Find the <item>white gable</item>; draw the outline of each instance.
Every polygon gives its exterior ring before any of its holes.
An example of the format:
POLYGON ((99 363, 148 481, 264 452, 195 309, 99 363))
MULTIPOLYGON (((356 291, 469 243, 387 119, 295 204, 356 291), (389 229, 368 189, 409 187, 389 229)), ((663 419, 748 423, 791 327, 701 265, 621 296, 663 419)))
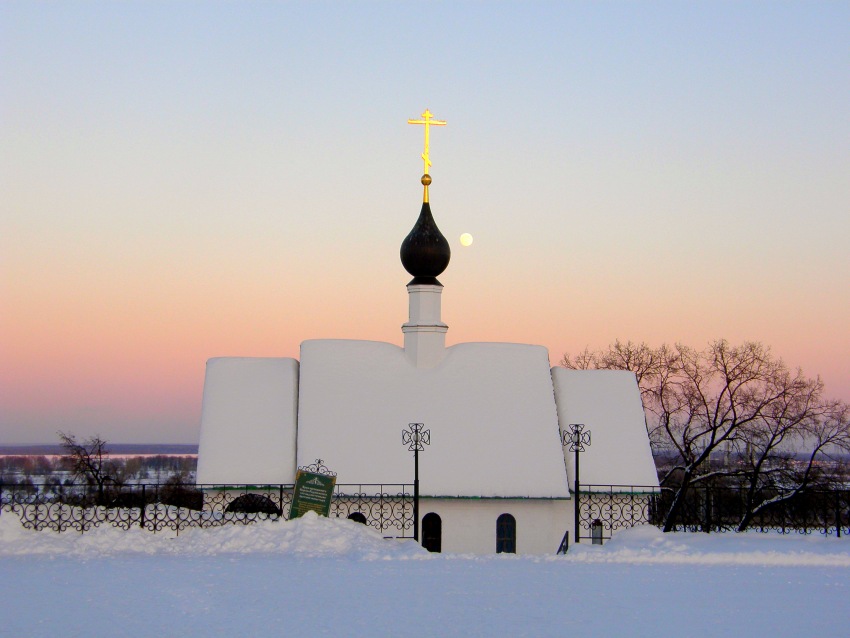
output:
POLYGON ((237 358, 211 358, 207 363, 203 398, 201 432, 199 446, 197 481, 202 484, 216 483, 229 484, 294 483, 295 468, 296 426, 299 364, 294 358, 237 358))
MULTIPOLYGON (((556 366, 552 372, 561 429, 567 431, 569 424, 582 423, 591 433, 591 444, 580 456, 580 478, 582 486, 594 484, 636 486, 658 486, 657 474, 650 447, 639 389, 634 374, 627 371, 605 370, 572 370, 556 366)), ((574 481, 574 455, 565 448, 570 484, 574 481)))
POLYGON ((402 443, 402 431, 411 422, 422 422, 431 433, 431 444, 420 455, 420 484, 422 495, 476 497, 568 497, 568 493, 547 351, 541 346, 493 343, 468 343, 448 347, 440 364, 428 369, 414 367, 401 347, 386 343, 343 340, 310 340, 302 343, 298 425, 298 465, 309 464, 320 458, 338 474, 338 483, 413 483, 413 454, 402 443))

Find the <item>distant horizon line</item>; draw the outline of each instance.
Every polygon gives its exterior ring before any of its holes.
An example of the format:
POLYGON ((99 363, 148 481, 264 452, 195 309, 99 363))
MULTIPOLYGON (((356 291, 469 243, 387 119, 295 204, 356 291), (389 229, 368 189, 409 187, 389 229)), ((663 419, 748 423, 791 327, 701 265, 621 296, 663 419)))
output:
MULTIPOLYGON (((106 448, 109 454, 130 454, 134 453, 145 454, 198 454, 198 443, 107 443, 106 448)), ((46 455, 63 454, 64 450, 59 443, 32 443, 30 444, 0 444, 0 455, 46 455)))

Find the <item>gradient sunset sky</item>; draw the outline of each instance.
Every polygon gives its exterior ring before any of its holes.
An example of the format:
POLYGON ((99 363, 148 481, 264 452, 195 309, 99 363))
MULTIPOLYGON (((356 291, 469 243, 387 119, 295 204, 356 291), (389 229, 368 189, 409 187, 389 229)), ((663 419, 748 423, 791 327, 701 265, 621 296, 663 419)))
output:
POLYGON ((402 343, 409 280, 397 252, 420 212, 422 129, 405 123, 428 109, 449 125, 431 131, 431 208, 454 253, 442 281, 447 342, 506 341, 545 345, 554 365, 564 353, 624 340, 705 345, 714 338, 763 341, 789 364, 826 380, 828 396, 850 399, 850 2, 353 3, 239 2, 1 3, 0 16, 0 444, 55 442, 57 430, 101 435, 114 442, 197 442, 205 363, 212 356, 299 356, 299 342, 313 338, 354 338, 402 343), (465 231, 475 238, 470 248, 458 243, 465 231))

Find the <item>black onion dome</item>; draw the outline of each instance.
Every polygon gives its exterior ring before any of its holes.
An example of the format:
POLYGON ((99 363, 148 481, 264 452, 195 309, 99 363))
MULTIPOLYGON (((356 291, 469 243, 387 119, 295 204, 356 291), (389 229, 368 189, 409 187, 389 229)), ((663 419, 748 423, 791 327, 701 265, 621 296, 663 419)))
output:
POLYGON ((428 202, 423 202, 419 218, 411 231, 401 244, 400 255, 403 266, 414 278, 409 285, 441 285, 436 277, 442 273, 449 264, 451 253, 449 243, 440 231, 435 222, 428 202))

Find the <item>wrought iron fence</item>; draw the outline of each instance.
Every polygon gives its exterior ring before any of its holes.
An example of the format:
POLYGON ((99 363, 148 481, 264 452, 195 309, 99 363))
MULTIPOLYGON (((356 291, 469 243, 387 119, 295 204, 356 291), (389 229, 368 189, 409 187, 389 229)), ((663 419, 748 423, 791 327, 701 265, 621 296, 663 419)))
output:
POLYGON ((599 543, 611 537, 612 533, 620 529, 633 527, 637 525, 654 523, 655 502, 659 496, 660 488, 645 486, 608 485, 582 485, 579 503, 579 528, 576 532, 577 539, 590 539, 599 543))
MULTIPOLYGON (((210 528, 231 524, 248 524, 263 520, 289 519, 294 486, 289 484, 267 485, 190 485, 170 483, 160 484, 144 484, 101 487, 90 485, 0 485, 0 513, 17 515, 24 527, 37 530, 70 531, 85 532, 101 525, 108 525, 124 529, 139 527, 153 532, 168 530, 176 532, 192 527, 210 528)), ((337 484, 331 501, 330 518, 351 518, 369 526, 385 536, 402 538, 413 537, 413 498, 409 484, 337 484)))
MULTIPOLYGON (((809 490, 787 500, 772 501, 778 494, 770 491, 760 491, 755 496, 753 504, 765 506, 751 508, 752 514, 746 525, 747 530, 808 534, 818 532, 827 535, 834 533, 838 536, 850 534, 850 490, 809 490)), ((718 531, 736 531, 747 515, 746 490, 738 487, 706 485, 689 487, 681 502, 680 509, 672 521, 672 530, 709 532, 718 531)), ((656 517, 660 527, 673 506, 675 492, 664 489, 658 499, 656 517)))
MULTIPOLYGON (((293 491, 293 485, 189 485, 176 483, 111 486, 100 489, 93 485, 28 484, 0 485, 0 515, 16 515, 27 529, 84 532, 104 524, 128 530, 136 526, 154 532, 168 530, 178 532, 191 527, 216 527, 231 524, 248 524, 263 520, 288 519, 293 491)), ((663 526, 672 508, 675 492, 668 488, 616 485, 583 485, 581 495, 578 537, 601 543, 618 530, 643 524, 663 526)), ((760 509, 748 523, 747 529, 765 532, 850 535, 850 490, 812 491, 760 509)), ((329 516, 336 518, 354 518, 388 537, 413 538, 413 497, 411 484, 336 484, 329 516)), ((672 526, 672 530, 710 532, 737 530, 746 512, 745 491, 738 487, 691 486, 682 501, 672 526)), ((761 492, 755 502, 762 503, 776 495, 761 492)))
MULTIPOLYGON (((662 528, 673 506, 675 490, 645 486, 604 485, 583 485, 580 499, 579 538, 600 542, 611 537, 613 531, 642 524, 651 524, 662 528)), ((768 504, 775 494, 760 492, 754 502, 767 504, 752 516, 746 526, 747 530, 808 534, 814 533, 844 535, 850 534, 850 490, 809 490, 791 499, 768 504)), ((702 485, 689 487, 672 522, 672 531, 724 532, 738 529, 747 512, 745 490, 738 487, 702 485)))

